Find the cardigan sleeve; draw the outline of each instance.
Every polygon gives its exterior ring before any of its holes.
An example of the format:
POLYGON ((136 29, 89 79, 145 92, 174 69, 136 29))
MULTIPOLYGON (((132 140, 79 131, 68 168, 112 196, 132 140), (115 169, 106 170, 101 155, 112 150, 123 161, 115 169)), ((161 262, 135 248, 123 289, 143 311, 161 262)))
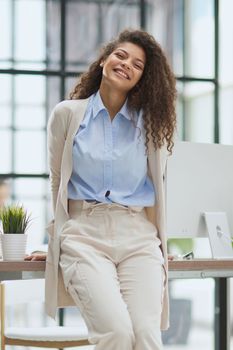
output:
POLYGON ((163 181, 165 181, 166 175, 167 164, 168 158, 170 155, 167 149, 167 144, 166 144, 162 147, 161 152, 161 164, 163 177, 163 181))
POLYGON ((61 168, 63 152, 65 144, 68 127, 68 120, 69 110, 63 106, 61 101, 53 110, 49 118, 47 129, 47 143, 48 159, 50 182, 51 189, 53 208, 54 215, 55 213, 58 194, 60 184, 61 172, 61 168))

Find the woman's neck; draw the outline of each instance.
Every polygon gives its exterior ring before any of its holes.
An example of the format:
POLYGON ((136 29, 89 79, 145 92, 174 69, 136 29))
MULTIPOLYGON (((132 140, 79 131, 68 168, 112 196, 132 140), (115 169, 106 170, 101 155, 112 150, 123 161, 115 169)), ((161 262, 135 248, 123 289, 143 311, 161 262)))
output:
POLYGON ((100 95, 104 105, 108 111, 109 114, 112 121, 123 105, 127 97, 126 94, 120 92, 114 89, 109 89, 109 86, 107 87, 103 85, 101 85, 99 91, 100 95))

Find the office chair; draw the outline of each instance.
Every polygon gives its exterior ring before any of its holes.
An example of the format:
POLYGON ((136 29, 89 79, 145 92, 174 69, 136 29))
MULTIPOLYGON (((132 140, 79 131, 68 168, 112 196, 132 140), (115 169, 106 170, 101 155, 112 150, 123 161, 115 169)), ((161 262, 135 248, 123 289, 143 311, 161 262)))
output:
POLYGON ((5 281, 0 283, 0 315, 1 337, 1 350, 5 350, 5 345, 20 346, 45 347, 46 348, 57 348, 76 347, 90 345, 87 338, 87 328, 84 326, 69 327, 65 326, 61 326, 29 327, 5 327, 6 306, 10 308, 17 304, 33 302, 44 302, 44 280, 40 279, 35 280, 5 281))

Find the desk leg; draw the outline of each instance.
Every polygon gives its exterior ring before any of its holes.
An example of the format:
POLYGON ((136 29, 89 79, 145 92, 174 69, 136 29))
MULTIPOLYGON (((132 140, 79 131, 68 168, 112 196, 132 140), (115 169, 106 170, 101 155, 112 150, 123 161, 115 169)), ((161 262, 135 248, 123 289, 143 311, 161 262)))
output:
MULTIPOLYGON (((63 308, 59 308, 59 309, 58 313, 59 312, 58 316, 59 314, 59 326, 64 326, 64 309, 63 308)), ((57 349, 60 350, 65 350, 63 348, 59 348, 61 349, 57 349)))
POLYGON ((63 326, 64 324, 64 310, 65 309, 61 308, 59 310, 59 326, 63 326))
POLYGON ((214 334, 215 342, 215 350, 229 350, 229 299, 228 301, 229 295, 229 283, 227 278, 215 278, 215 330, 214 334))

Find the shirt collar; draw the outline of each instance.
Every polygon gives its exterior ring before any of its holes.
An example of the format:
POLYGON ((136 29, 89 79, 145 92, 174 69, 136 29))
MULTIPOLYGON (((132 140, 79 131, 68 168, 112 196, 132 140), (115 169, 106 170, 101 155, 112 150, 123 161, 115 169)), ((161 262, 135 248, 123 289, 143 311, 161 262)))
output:
MULTIPOLYGON (((107 110, 103 103, 99 91, 99 89, 96 94, 93 95, 93 101, 92 99, 93 105, 93 118, 96 118, 100 111, 105 110, 107 113, 107 110)), ((118 113, 125 117, 126 119, 131 120, 130 113, 131 115, 131 113, 128 107, 127 100, 127 98, 125 102, 118 113)))

